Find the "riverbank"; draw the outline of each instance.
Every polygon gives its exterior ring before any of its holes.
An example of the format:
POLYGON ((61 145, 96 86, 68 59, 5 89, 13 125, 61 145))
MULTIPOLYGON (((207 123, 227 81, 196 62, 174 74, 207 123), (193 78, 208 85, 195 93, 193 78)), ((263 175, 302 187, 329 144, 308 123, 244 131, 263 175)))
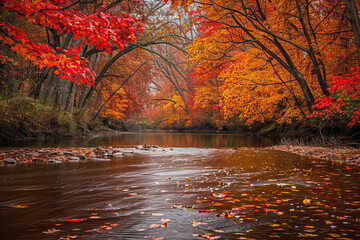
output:
POLYGON ((73 147, 59 148, 50 147, 48 148, 35 149, 29 148, 23 148, 16 150, 9 150, 0 152, 0 158, 1 162, 0 165, 10 165, 32 163, 48 163, 77 162, 89 160, 96 161, 108 161, 112 157, 134 153, 131 151, 120 151, 111 147, 73 147))
POLYGON ((0 143, 5 142, 25 141, 39 139, 73 138, 78 138, 95 136, 107 132, 115 132, 122 128, 119 125, 118 129, 112 129, 108 126, 103 125, 100 121, 93 120, 93 121, 84 122, 76 118, 75 114, 53 107, 44 105, 37 100, 28 97, 20 96, 4 99, 0 99, 0 143))
POLYGON ((274 146, 268 147, 270 149, 283 151, 307 157, 310 159, 321 159, 333 162, 334 163, 344 164, 352 166, 360 167, 360 149, 356 148, 346 147, 332 147, 334 148, 326 147, 305 146, 289 145, 278 145, 274 146))

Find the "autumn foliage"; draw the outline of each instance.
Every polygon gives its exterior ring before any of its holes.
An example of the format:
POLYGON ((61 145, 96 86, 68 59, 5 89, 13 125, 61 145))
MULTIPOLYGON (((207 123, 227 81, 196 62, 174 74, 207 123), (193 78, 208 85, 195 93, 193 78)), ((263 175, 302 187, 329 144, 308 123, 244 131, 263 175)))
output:
POLYGON ((359 67, 355 68, 357 69, 351 68, 350 70, 351 72, 344 77, 342 76, 338 76, 334 77, 329 89, 332 94, 331 96, 316 100, 316 104, 312 107, 316 110, 310 117, 324 117, 328 119, 335 115, 342 116, 346 117, 350 119, 348 126, 353 126, 355 123, 360 121, 360 106, 359 102, 360 94, 360 80, 359 67))
POLYGON ((182 128, 206 126, 222 129, 232 126, 250 125, 274 122, 281 124, 325 122, 331 119, 346 120, 350 127, 359 122, 359 70, 355 66, 359 66, 360 22, 358 14, 359 3, 352 0, 293 0, 289 1, 229 0, 202 0, 195 2, 189 0, 157 1, 79 1, 23 0, 17 1, 1 0, 2 16, 0 20, 0 43, 3 48, 0 54, 2 95, 9 96, 15 92, 37 99, 43 104, 52 106, 75 114, 77 119, 111 119, 115 121, 126 121, 130 119, 159 128, 182 128))
POLYGON ((351 118, 351 126, 356 120, 358 103, 356 99, 358 90, 357 85, 357 73, 353 71, 349 77, 335 77, 331 84, 331 77, 346 73, 349 66, 357 65, 357 54, 352 32, 352 25, 336 13, 341 12, 348 14, 346 4, 341 1, 316 1, 311 3, 307 1, 227 1, 223 0, 213 1, 204 0, 193 14, 193 18, 199 25, 199 36, 188 49, 189 55, 188 61, 194 68, 193 76, 195 84, 194 108, 200 110, 206 109, 207 113, 220 109, 214 120, 229 120, 250 123, 275 121, 281 123, 291 123, 305 119, 309 115, 314 116, 325 115, 329 118, 338 108, 338 113, 351 118), (313 110, 320 107, 323 111, 312 114, 313 110), (318 98, 324 98, 319 102, 314 100, 318 98))
POLYGON ((69 80, 74 83, 79 82, 83 83, 88 82, 93 85, 95 73, 88 66, 88 60, 80 56, 80 51, 86 46, 93 45, 96 49, 101 50, 105 49, 107 53, 110 53, 110 49, 113 43, 120 51, 127 43, 136 41, 136 31, 135 22, 141 21, 128 15, 124 15, 120 17, 110 15, 108 11, 102 12, 96 12, 89 16, 75 9, 70 1, 56 1, 28 0, 14 1, 11 0, 7 1, 3 1, 3 7, 6 11, 15 13, 15 17, 24 18, 30 23, 38 25, 44 28, 51 28, 59 34, 70 33, 74 35, 74 40, 80 41, 74 48, 63 49, 62 53, 58 53, 58 49, 52 49, 47 45, 33 42, 28 38, 27 34, 17 27, 5 22, 0 22, 1 31, 5 34, 1 36, 2 44, 8 45, 13 51, 40 68, 48 68, 55 67, 60 78, 69 80))

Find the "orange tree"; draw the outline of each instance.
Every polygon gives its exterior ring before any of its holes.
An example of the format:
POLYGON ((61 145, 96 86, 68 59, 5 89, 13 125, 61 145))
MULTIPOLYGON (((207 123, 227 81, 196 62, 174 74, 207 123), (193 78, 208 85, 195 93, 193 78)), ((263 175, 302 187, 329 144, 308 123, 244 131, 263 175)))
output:
POLYGON ((194 75, 200 83, 195 95, 199 106, 210 107, 204 103, 210 102, 220 107, 225 118, 231 118, 235 117, 239 120, 249 122, 275 120, 279 122, 290 122, 304 117, 313 111, 312 107, 316 97, 328 97, 331 93, 328 89, 329 77, 344 72, 348 66, 356 62, 356 45, 353 40, 352 25, 346 16, 350 9, 341 1, 318 1, 296 0, 289 1, 227 0, 204 0, 199 2, 199 8, 195 14, 201 27, 199 36, 188 49, 189 55, 189 63, 194 66, 194 75), (345 57, 340 58, 335 62, 327 57, 337 52, 346 52, 345 57))

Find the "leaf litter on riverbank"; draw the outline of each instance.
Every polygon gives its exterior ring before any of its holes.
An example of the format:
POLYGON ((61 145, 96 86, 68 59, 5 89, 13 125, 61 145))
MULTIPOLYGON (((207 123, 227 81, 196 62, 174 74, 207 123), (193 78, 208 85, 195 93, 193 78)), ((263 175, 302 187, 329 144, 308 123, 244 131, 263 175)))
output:
POLYGON ((360 149, 352 148, 338 148, 320 147, 308 146, 286 145, 277 145, 275 146, 269 147, 269 149, 278 150, 293 153, 299 155, 304 156, 315 159, 321 159, 331 161, 334 163, 337 163, 351 165, 359 167, 360 165, 360 149))

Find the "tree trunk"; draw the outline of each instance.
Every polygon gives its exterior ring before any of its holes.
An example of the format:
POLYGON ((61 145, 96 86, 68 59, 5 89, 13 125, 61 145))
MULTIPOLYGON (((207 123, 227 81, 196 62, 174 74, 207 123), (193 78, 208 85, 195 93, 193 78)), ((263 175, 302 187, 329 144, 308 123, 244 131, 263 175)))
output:
POLYGON ((298 0, 296 0, 296 4, 299 15, 299 19, 301 23, 303 30, 305 36, 307 40, 309 49, 308 53, 313 64, 313 70, 317 77, 318 82, 324 95, 326 96, 330 96, 330 92, 328 91, 328 87, 326 83, 322 74, 321 71, 319 63, 316 57, 314 49, 312 45, 312 41, 308 31, 305 23, 304 18, 300 4, 298 0))
POLYGON ((43 103, 48 105, 49 104, 52 102, 53 98, 53 94, 57 84, 57 80, 58 80, 55 73, 52 71, 49 78, 49 81, 45 81, 44 85, 43 83, 43 88, 42 90, 43 94, 41 98, 43 103))
POLYGON ((75 98, 76 88, 77 85, 71 83, 70 88, 70 89, 67 99, 66 105, 65 107, 65 111, 70 112, 72 112, 74 108, 74 102, 75 98))
POLYGON ((354 36, 355 43, 357 48, 358 60, 358 64, 360 68, 360 21, 356 4, 355 0, 346 0, 346 3, 353 32, 354 36))
POLYGON ((110 68, 120 57, 133 50, 137 48, 137 46, 132 45, 126 47, 121 51, 116 54, 113 58, 109 60, 103 68, 99 75, 96 77, 94 85, 86 95, 84 98, 83 102, 81 103, 80 110, 77 117, 80 118, 81 118, 84 113, 93 94, 96 89, 96 88, 103 78, 105 74, 110 68))

